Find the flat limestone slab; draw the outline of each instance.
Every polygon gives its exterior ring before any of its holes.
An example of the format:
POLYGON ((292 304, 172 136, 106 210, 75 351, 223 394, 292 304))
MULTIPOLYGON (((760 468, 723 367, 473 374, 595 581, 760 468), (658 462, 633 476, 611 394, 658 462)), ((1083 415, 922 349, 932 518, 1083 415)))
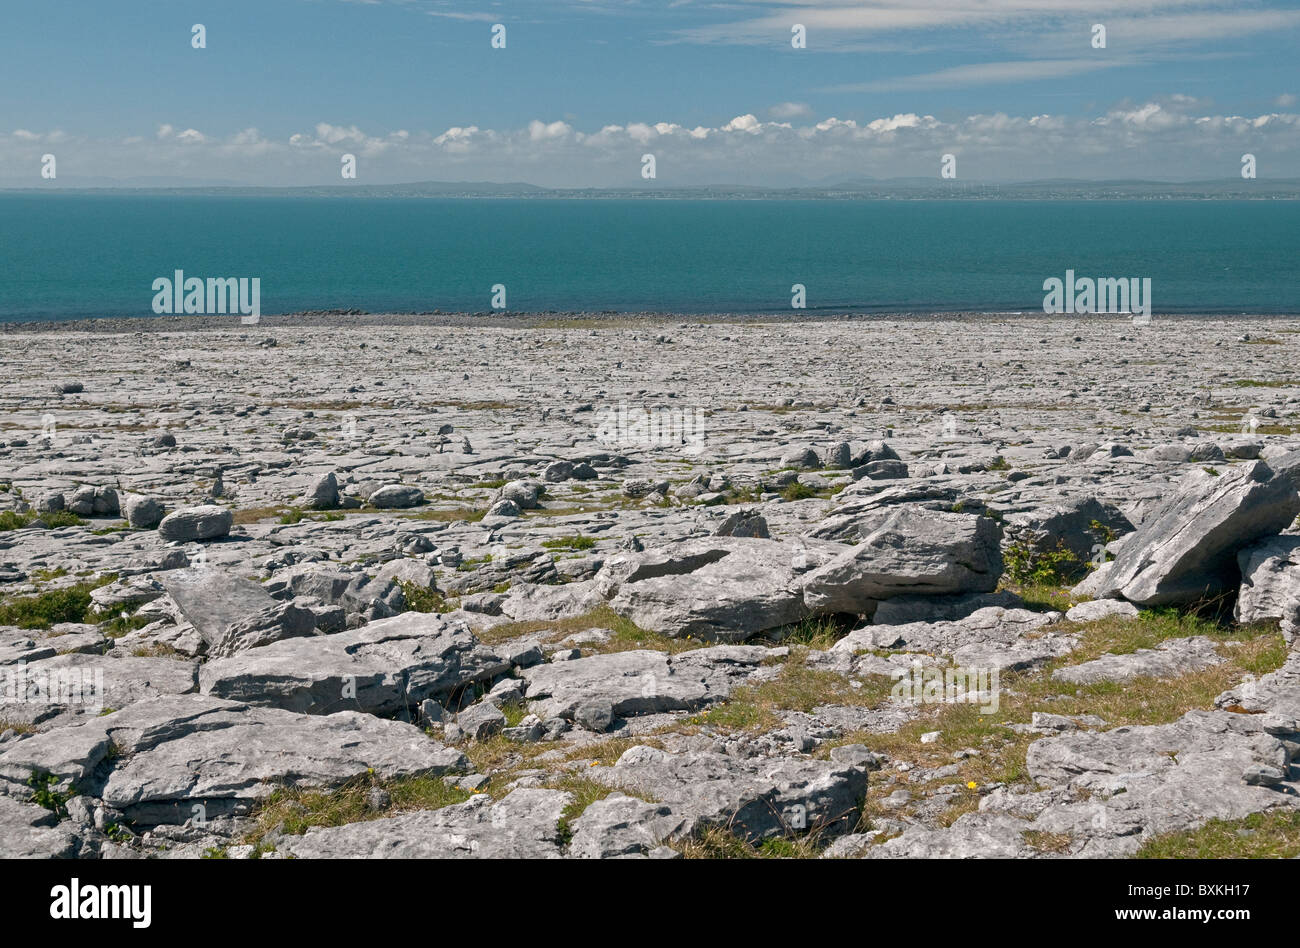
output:
POLYGON ((415 726, 352 711, 328 715, 304 715, 195 695, 154 698, 80 725, 47 731, 0 747, 0 779, 16 791, 36 771, 48 772, 81 793, 99 797, 139 826, 184 822, 194 816, 196 805, 206 817, 244 813, 280 786, 334 787, 365 774, 387 779, 403 776, 463 772, 467 763, 460 753, 433 741, 415 726))

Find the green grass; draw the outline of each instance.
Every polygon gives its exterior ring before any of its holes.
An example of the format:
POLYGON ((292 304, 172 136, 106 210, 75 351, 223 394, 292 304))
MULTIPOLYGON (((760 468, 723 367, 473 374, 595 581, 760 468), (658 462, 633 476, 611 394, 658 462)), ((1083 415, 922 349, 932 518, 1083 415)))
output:
POLYGON ((23 528, 30 525, 38 520, 51 530, 63 527, 84 525, 86 521, 80 517, 67 511, 48 512, 38 515, 33 511, 28 511, 20 513, 10 510, 0 512, 0 532, 23 528))
POLYGON ((29 525, 35 518, 34 512, 29 511, 21 513, 10 510, 0 511, 0 531, 8 531, 25 527, 29 525))
POLYGON ((729 485, 723 492, 727 504, 731 505, 761 502, 761 491, 757 485, 729 485))
POLYGON ((814 498, 818 496, 818 492, 812 488, 795 480, 780 490, 780 496, 787 501, 795 501, 814 498))
POLYGON ((402 519, 423 520, 441 522, 479 522, 486 514, 486 509, 480 509, 459 508, 450 510, 440 509, 423 510, 417 513, 400 515, 402 519))
MULTIPOLYGON (((919 716, 893 733, 852 732, 832 743, 863 743, 870 749, 929 769, 953 763, 953 753, 966 748, 980 749, 980 756, 963 759, 951 782, 977 784, 969 799, 963 794, 943 817, 949 821, 978 805, 978 789, 990 783, 1032 785, 1024 762, 1028 746, 1041 736, 1014 732, 1010 725, 1029 723, 1035 710, 1074 717, 1095 713, 1106 721, 1105 728, 1171 723, 1191 709, 1211 710, 1218 695, 1240 683, 1247 674, 1259 676, 1282 666, 1287 650, 1280 633, 1270 626, 1236 627, 1199 615, 1171 610, 1145 610, 1135 618, 1110 617, 1082 626, 1079 646, 1067 656, 1049 662, 1041 671, 1000 675, 1000 703, 995 713, 984 714, 978 704, 923 705, 919 716), (1051 679, 1051 671, 1108 654, 1122 654, 1154 646, 1163 640, 1203 634, 1215 639, 1226 662, 1172 679, 1139 679, 1121 684, 1109 681, 1079 686, 1051 679), (922 733, 941 732, 935 743, 920 744, 922 733)), ((824 745, 816 755, 828 755, 830 745, 824 745)))
POLYGON ((258 845, 274 828, 290 835, 300 835, 314 827, 330 827, 371 820, 413 810, 430 810, 465 801, 473 795, 469 791, 447 786, 439 776, 420 776, 384 781, 369 776, 354 780, 335 790, 278 789, 254 812, 255 826, 243 839, 243 843, 258 845), (368 792, 377 787, 386 791, 392 800, 381 810, 369 809, 366 799, 368 792))
POLYGON ((540 544, 544 548, 554 550, 568 550, 577 551, 590 549, 595 546, 595 538, 579 535, 563 537, 544 541, 540 544))
POLYGON ((550 621, 543 620, 502 623, 477 633, 480 640, 489 645, 526 635, 536 635, 540 641, 556 641, 574 633, 599 628, 611 632, 607 642, 582 646, 584 651, 606 653, 645 649, 650 649, 673 654, 700 648, 707 644, 695 638, 671 638, 639 627, 632 621, 616 614, 607 606, 601 606, 584 615, 566 619, 550 621))
POLYGON ((804 619, 789 629, 781 640, 782 644, 791 645, 801 645, 811 649, 823 651, 828 649, 849 631, 849 627, 832 616, 821 616, 804 619))
POLYGON ((153 620, 135 614, 142 604, 137 604, 123 608, 106 618, 96 615, 88 616, 93 621, 100 621, 106 624, 106 634, 112 638, 117 638, 149 625, 153 620))
POLYGON ((238 509, 232 512, 232 520, 234 525, 244 525, 251 524, 274 517, 278 518, 286 515, 289 508, 282 506, 271 506, 267 507, 238 509))
POLYGON ((877 707, 889 697, 894 682, 885 676, 872 676, 861 680, 861 687, 854 688, 845 676, 836 672, 807 667, 796 654, 782 666, 778 675, 770 680, 736 689, 728 699, 689 719, 691 723, 732 732, 762 733, 781 726, 781 711, 801 711, 806 713, 821 705, 841 705, 859 707, 877 707))
POLYGON ((90 591, 101 583, 81 583, 62 589, 46 592, 33 596, 14 598, 0 605, 0 625, 12 625, 24 629, 46 629, 57 623, 71 622, 78 623, 86 621, 91 609, 90 591))
POLYGON ((1300 855, 1300 809, 1279 809, 1267 812, 1252 814, 1241 820, 1212 820, 1196 830, 1165 834, 1148 839, 1135 854, 1138 859, 1158 859, 1294 858, 1300 855))
POLYGON ((569 773, 547 782, 547 787, 568 792, 573 795, 573 799, 564 809, 558 825, 559 837, 562 845, 567 845, 573 834, 572 825, 585 811, 591 804, 603 799, 616 792, 618 788, 601 783, 577 773, 569 773))
POLYGON ((757 843, 746 840, 725 828, 711 825, 688 839, 667 843, 670 847, 676 850, 686 859, 800 859, 817 858, 821 849, 816 832, 804 835, 769 838, 757 843))
POLYGON ((1048 583, 1046 584, 1005 584, 1001 587, 1015 593, 1023 600, 1024 608, 1041 612, 1053 611, 1066 612, 1075 602, 1069 587, 1048 583))
POLYGON ((26 597, 16 597, 0 604, 0 625, 12 625, 24 629, 47 629, 58 623, 107 623, 107 635, 117 637, 147 625, 151 620, 134 615, 142 603, 101 614, 92 604, 91 591, 117 580, 116 574, 105 574, 96 579, 26 597))

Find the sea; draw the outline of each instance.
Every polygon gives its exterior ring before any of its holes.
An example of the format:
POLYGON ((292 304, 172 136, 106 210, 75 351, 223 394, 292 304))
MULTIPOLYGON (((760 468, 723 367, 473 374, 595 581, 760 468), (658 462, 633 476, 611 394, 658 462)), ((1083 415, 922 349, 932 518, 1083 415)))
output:
POLYGON ((344 309, 372 312, 487 312, 500 302, 507 311, 733 313, 1042 312, 1048 279, 1150 279, 1153 313, 1300 314, 1300 201, 1066 200, 764 200, 400 198, 0 192, 0 322, 152 315, 159 277, 260 279, 262 314, 344 309), (804 309, 792 307, 801 285, 804 309))

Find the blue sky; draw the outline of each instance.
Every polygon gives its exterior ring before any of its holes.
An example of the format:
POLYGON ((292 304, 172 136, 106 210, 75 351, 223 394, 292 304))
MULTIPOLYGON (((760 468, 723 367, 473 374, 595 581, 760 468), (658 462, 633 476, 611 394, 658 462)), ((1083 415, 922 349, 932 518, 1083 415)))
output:
POLYGON ((1300 73, 1295 69, 1300 9, 1283 4, 1221 0, 903 0, 768 2, 582 0, 470 3, 459 0, 45 0, 37 4, 7 4, 0 47, 0 183, 15 184, 38 173, 42 154, 56 154, 60 181, 167 178, 281 185, 340 182, 339 155, 357 154, 359 183, 423 180, 520 180, 559 186, 640 184, 641 154, 654 153, 661 185, 709 183, 799 184, 851 178, 937 175, 941 153, 958 155, 958 178, 991 180, 1052 177, 1177 179, 1234 176, 1243 152, 1258 155, 1260 177, 1300 177, 1300 73), (792 49, 790 28, 798 22, 807 28, 807 49, 792 49), (506 25, 506 49, 491 49, 491 26, 506 25), (191 48, 191 25, 207 28, 207 49, 191 48), (1092 24, 1106 25, 1106 49, 1092 48, 1092 24))

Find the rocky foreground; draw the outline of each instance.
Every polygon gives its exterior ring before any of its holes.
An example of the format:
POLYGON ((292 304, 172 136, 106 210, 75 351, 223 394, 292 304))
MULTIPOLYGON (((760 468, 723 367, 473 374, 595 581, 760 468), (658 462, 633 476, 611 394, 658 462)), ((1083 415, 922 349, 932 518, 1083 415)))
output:
POLYGON ((712 855, 1064 857, 1174 854, 1214 830, 1248 853, 1299 826, 1300 654, 1292 645, 1300 613, 1300 324, 1284 319, 993 318, 784 322, 559 319, 484 326, 361 318, 149 331, 18 328, 5 334, 0 441, 0 855, 36 857, 692 856, 712 855))

